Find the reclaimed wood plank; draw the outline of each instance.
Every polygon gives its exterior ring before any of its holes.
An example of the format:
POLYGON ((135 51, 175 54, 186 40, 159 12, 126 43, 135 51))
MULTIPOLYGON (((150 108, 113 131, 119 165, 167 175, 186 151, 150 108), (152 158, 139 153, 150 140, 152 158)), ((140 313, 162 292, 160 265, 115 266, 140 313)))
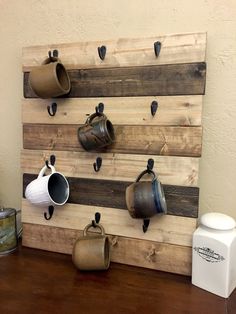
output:
POLYGON ((60 151, 22 150, 21 157, 21 168, 23 173, 38 174, 47 159, 53 154, 56 156, 56 169, 68 177, 74 177, 106 180, 125 181, 132 182, 137 179, 138 174, 146 168, 148 159, 151 158, 154 160, 154 170, 163 184, 186 186, 198 186, 199 158, 166 156, 144 155, 115 154, 107 153, 100 154, 83 152, 79 153, 78 152, 60 151), (93 166, 97 156, 102 157, 102 166, 99 172, 95 172, 93 166))
POLYGON ((23 71, 29 71, 34 67, 42 64, 42 63, 48 55, 48 51, 58 49, 60 59, 67 69, 78 69, 98 67, 116 67, 144 65, 169 64, 179 63, 200 62, 205 61, 206 45, 206 33, 200 33, 174 34, 159 36, 159 35, 147 38, 124 38, 113 40, 86 42, 41 45, 28 47, 24 47, 22 53, 22 61, 23 71), (96 48, 104 44, 107 48, 107 52, 104 62, 99 57, 96 48), (153 46, 155 41, 160 41, 162 45, 160 54, 157 59, 154 53, 153 46))
MULTIPOLYGON (((198 63, 178 64, 155 66, 121 67, 123 68, 108 68, 76 70, 72 70, 68 71, 71 82, 71 91, 64 97, 113 97, 136 96, 150 96, 187 95, 201 95, 205 94, 206 65, 203 61, 198 63)), ((35 98, 37 97, 29 85, 29 72, 24 72, 24 98, 35 98)))
MULTIPOLYGON (((141 240, 112 235, 108 235, 111 245, 111 261, 124 264, 142 267, 186 275, 191 275, 191 247, 173 245, 151 241, 141 240), (174 258, 170 258, 171 255, 174 258)), ((72 254, 73 244, 78 237, 82 236, 82 230, 69 229, 33 224, 23 223, 23 245, 28 247, 68 254, 72 254)))
MULTIPOLYGON (((125 125, 123 126, 114 126, 116 138, 115 143, 104 149, 101 149, 100 152, 135 154, 149 154, 171 156, 188 156, 197 157, 201 156, 201 151, 202 127, 175 127, 153 126, 133 126, 125 125)), ((78 134, 77 134, 79 125, 60 125, 38 124, 25 124, 23 127, 23 147, 26 149, 39 149, 54 150, 85 152, 78 139, 78 134)))
POLYGON ((44 212, 47 212, 48 208, 35 206, 30 203, 26 199, 22 199, 22 222, 65 228, 83 230, 84 227, 93 219, 96 212, 100 212, 101 216, 101 222, 108 234, 113 234, 115 235, 160 242, 179 245, 191 246, 192 240, 192 235, 196 228, 197 219, 193 218, 168 215, 157 215, 151 218, 151 221, 147 232, 143 233, 142 227, 143 223, 143 219, 134 219, 130 217, 128 211, 120 209, 100 207, 68 203, 62 206, 56 206, 53 216, 50 220, 45 220, 44 216, 44 212))
POLYGON ((203 95, 187 95, 185 96, 134 97, 96 98, 85 98, 57 99, 56 102, 58 106, 56 115, 52 117, 48 115, 47 106, 52 104, 52 100, 47 99, 43 100, 38 98, 36 99, 22 99, 22 123, 51 124, 84 124, 89 114, 93 113, 96 107, 100 102, 104 103, 105 111, 103 112, 107 115, 114 125, 159 125, 182 126, 201 126, 202 101, 203 95), (157 113, 153 118, 150 108, 152 101, 156 101, 158 105, 157 113))
MULTIPOLYGON (((131 182, 108 180, 102 180, 82 178, 67 177, 70 188, 70 195, 67 203, 79 204, 112 208, 126 209, 125 193, 126 187, 133 183, 131 182)), ((163 185, 167 206, 167 214, 172 215, 198 218, 198 209, 199 189, 195 187, 172 186, 168 185, 163 185)), ((25 173, 23 176, 23 197, 25 197, 25 188, 31 181, 37 178, 37 174, 31 174, 25 173)))

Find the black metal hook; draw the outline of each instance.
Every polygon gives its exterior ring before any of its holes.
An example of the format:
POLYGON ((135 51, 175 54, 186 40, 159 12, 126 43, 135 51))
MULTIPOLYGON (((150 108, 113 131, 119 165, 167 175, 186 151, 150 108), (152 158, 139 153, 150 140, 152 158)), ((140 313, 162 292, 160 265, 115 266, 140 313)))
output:
POLYGON ((51 104, 51 106, 48 105, 47 107, 48 113, 50 116, 55 116, 55 115, 57 111, 57 102, 56 104, 55 102, 51 104))
POLYGON ((154 160, 150 158, 149 160, 148 158, 147 169, 149 171, 153 170, 154 164, 154 160))
POLYGON ((57 58, 58 58, 59 53, 58 50, 54 49, 51 53, 51 51, 48 51, 48 55, 51 60, 52 57, 57 58))
POLYGON ((101 218, 101 214, 98 212, 95 213, 95 218, 96 219, 92 220, 92 224, 94 228, 96 228, 96 224, 99 224, 101 218))
POLYGON ((145 233, 148 229, 150 223, 150 219, 144 219, 143 222, 143 232, 145 233))
POLYGON ((154 117, 158 108, 158 102, 156 101, 152 101, 151 106, 151 113, 153 117, 154 117))
POLYGON ((44 212, 44 217, 46 220, 50 220, 52 218, 54 211, 54 205, 53 207, 52 205, 48 207, 48 213, 44 212))
POLYGON ((155 43, 154 41, 154 50, 156 57, 158 57, 160 53, 161 49, 161 42, 160 41, 156 41, 155 43))
MULTIPOLYGON (((50 163, 53 167, 55 164, 56 160, 56 156, 55 155, 51 155, 50 158, 50 163)), ((48 169, 50 169, 49 165, 49 161, 47 160, 46 159, 45 163, 48 169)))
POLYGON ((97 48, 98 50, 98 54, 101 60, 104 60, 105 59, 106 51, 106 46, 102 45, 102 46, 97 48))
POLYGON ((94 162, 93 165, 95 172, 98 172, 100 169, 102 165, 102 158, 101 157, 97 157, 96 160, 95 164, 94 162))
POLYGON ((102 103, 100 103, 95 107, 96 113, 103 113, 104 109, 104 104, 102 103))

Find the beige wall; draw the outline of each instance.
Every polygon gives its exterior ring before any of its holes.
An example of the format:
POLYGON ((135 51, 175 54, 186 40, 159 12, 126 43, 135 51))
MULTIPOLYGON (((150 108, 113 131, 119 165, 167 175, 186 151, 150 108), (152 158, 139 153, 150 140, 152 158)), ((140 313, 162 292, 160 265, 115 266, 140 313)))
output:
POLYGON ((174 33, 208 31, 207 60, 207 75, 206 94, 204 98, 203 123, 204 130, 202 155, 200 171, 200 209, 201 213, 208 211, 221 211, 236 217, 236 30, 236 0, 230 0, 158 0, 20 0, 0 0, 0 37, 1 41, 0 56, 0 190, 0 204, 6 206, 20 207, 22 190, 20 164, 20 150, 22 146, 21 115, 22 84, 21 61, 21 50, 23 46, 52 43, 99 40, 126 37, 140 37, 174 33))

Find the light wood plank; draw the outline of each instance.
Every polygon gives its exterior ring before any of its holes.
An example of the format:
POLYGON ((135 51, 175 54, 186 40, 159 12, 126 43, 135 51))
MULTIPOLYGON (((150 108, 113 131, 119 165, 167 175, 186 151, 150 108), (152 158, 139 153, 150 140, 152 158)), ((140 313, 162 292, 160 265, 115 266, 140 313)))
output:
MULTIPOLYGON (((68 71, 71 83, 71 90, 65 97, 80 97, 114 97, 143 96, 192 95, 203 95, 205 92, 206 70, 206 63, 202 62, 198 63, 177 64, 150 66, 128 67, 86 69, 82 70, 81 69, 68 71)), ((29 83, 29 72, 24 72, 24 98, 37 98, 29 83)))
MULTIPOLYGON (((100 151, 114 153, 137 154, 143 154, 148 155, 150 154, 170 156, 184 156, 197 157, 201 156, 202 134, 202 127, 175 127, 153 126, 131 126, 125 125, 123 126, 114 126, 115 138, 115 142, 106 148, 98 150, 100 151)), ((85 152, 78 139, 78 129, 79 125, 60 125, 38 124, 23 124, 23 147, 26 149, 53 149, 61 151, 74 151, 85 152)))
POLYGON ((134 219, 130 217, 128 211, 119 209, 90 206, 86 205, 72 204, 67 203, 66 205, 55 208, 53 217, 49 220, 45 220, 44 213, 48 209, 35 206, 29 203, 27 199, 22 199, 22 222, 27 223, 32 223, 57 227, 82 230, 93 219, 96 212, 101 212, 101 221, 107 233, 122 236, 155 241, 172 244, 191 246, 192 239, 192 235, 196 227, 196 219, 194 218, 181 217, 169 215, 157 215, 152 218, 147 232, 143 233, 142 227, 143 221, 140 219, 134 219))
POLYGON ((99 67, 108 67, 146 65, 184 63, 205 61, 206 39, 206 33, 200 33, 176 34, 172 34, 164 36, 158 36, 147 38, 123 38, 115 40, 111 40, 92 42, 66 43, 64 44, 51 44, 38 46, 24 47, 22 57, 23 71, 30 71, 32 67, 40 65, 47 57, 49 50, 57 49, 61 60, 68 69, 99 67), (107 48, 107 53, 104 61, 100 60, 96 48, 104 44, 107 48), (162 42, 161 53, 157 59, 154 53, 153 46, 156 41, 162 42))
POLYGON ((140 172, 146 169, 148 159, 151 158, 155 161, 154 168, 160 180, 163 184, 187 186, 198 186, 198 180, 199 158, 162 156, 148 155, 139 155, 117 154, 104 153, 104 154, 55 151, 27 150, 22 150, 21 159, 21 164, 22 172, 27 173, 37 174, 45 163, 45 162, 53 153, 56 157, 56 169, 69 177, 74 177, 100 179, 120 181, 129 181, 133 182, 136 179, 140 172), (93 164, 98 156, 103 157, 102 166, 99 172, 94 172, 93 164))
MULTIPOLYGON (((152 269, 187 275, 191 275, 191 248, 189 247, 166 244, 153 241, 147 241, 111 235, 108 236, 111 244, 111 261, 130 265, 144 267, 152 269)), ((82 231, 78 230, 61 228, 23 223, 23 245, 29 247, 51 251, 68 254, 72 254, 73 245, 76 239, 82 235, 82 231)))
POLYGON ((202 100, 203 96, 198 95, 186 96, 133 97, 109 98, 67 98, 51 100, 45 99, 22 99, 22 123, 55 124, 84 124, 88 116, 94 112, 96 107, 100 102, 104 103, 104 113, 107 115, 114 125, 161 125, 184 126, 201 126, 202 100), (58 104, 56 116, 52 117, 48 115, 47 108, 54 101, 58 104), (150 106, 153 100, 158 102, 158 109, 154 118, 151 114, 150 106))

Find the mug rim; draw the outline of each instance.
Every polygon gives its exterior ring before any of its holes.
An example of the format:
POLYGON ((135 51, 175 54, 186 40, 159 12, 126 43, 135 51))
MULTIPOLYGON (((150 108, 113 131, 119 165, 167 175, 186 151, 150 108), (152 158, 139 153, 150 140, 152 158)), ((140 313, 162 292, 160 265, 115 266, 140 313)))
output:
POLYGON ((69 93, 70 89, 71 89, 71 85, 69 76, 66 69, 63 64, 59 61, 55 61, 57 62, 52 62, 55 66, 54 65, 53 71, 55 75, 55 80, 57 85, 65 94, 69 93), (62 85, 61 85, 59 80, 58 78, 57 71, 57 67, 58 65, 62 67, 65 74, 67 78, 68 84, 68 89, 64 89, 62 85))
POLYGON ((58 172, 55 172, 48 175, 49 176, 47 184, 47 193, 51 203, 53 204, 51 205, 56 205, 60 206, 64 205, 67 201, 69 197, 69 185, 68 181, 64 175, 62 173, 58 172), (61 203, 55 202, 52 198, 49 192, 49 181, 52 175, 56 175, 54 174, 58 174, 63 177, 66 183, 67 187, 67 191, 68 191, 65 201, 61 203))

